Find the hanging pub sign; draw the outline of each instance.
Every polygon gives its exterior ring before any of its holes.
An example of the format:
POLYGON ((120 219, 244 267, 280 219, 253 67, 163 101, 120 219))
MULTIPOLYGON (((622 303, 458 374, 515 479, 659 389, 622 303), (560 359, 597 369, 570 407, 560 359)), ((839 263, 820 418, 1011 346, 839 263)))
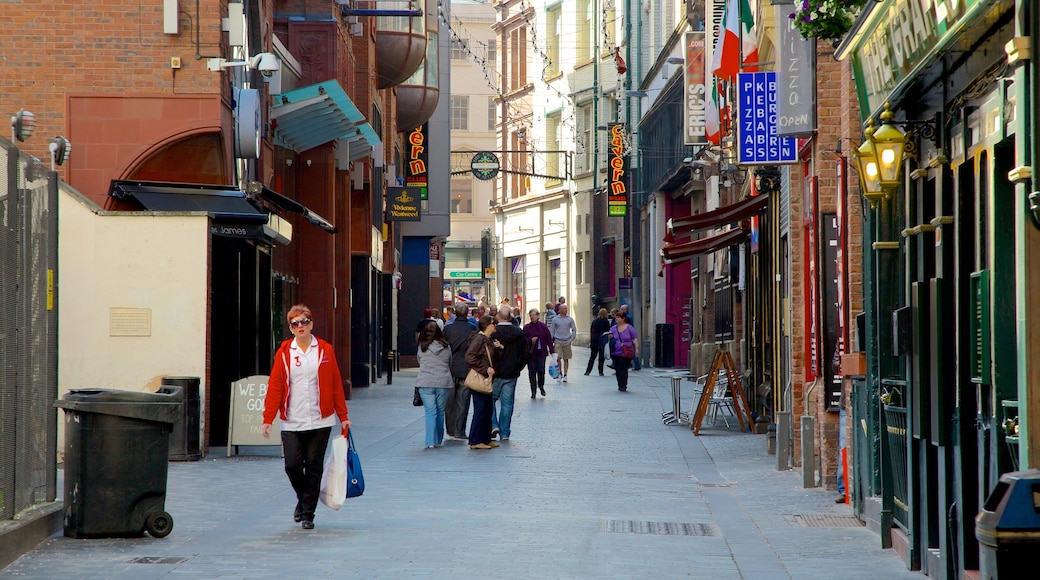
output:
POLYGON ((388 187, 387 213, 386 222, 404 221, 421 221, 420 210, 420 200, 418 190, 414 188, 388 187))
POLYGON ((706 119, 705 50, 704 31, 697 31, 685 33, 685 71, 684 124, 685 138, 683 142, 687 145, 707 145, 706 128, 706 119))
POLYGON ((608 123, 609 140, 607 194, 608 192, 607 215, 613 217, 626 217, 628 207, 628 160, 625 142, 625 126, 621 123, 608 123))
POLYGON ((410 131, 408 138, 407 160, 405 167, 404 183, 407 188, 416 190, 420 199, 428 200, 428 155, 426 144, 428 133, 428 125, 424 124, 410 131))
POLYGON ((777 73, 773 71, 761 72, 739 73, 737 82, 738 102, 737 122, 738 128, 738 164, 755 165, 793 163, 797 163, 797 140, 793 137, 785 137, 777 135, 777 73))

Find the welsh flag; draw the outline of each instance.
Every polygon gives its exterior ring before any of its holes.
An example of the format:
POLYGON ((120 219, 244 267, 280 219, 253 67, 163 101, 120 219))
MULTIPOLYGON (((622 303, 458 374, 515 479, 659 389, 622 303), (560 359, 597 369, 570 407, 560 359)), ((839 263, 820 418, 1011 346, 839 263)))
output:
POLYGON ((724 22, 725 28, 720 35, 713 56, 713 73, 722 80, 734 81, 743 64, 745 72, 757 72, 758 54, 754 21, 748 0, 731 0, 726 7, 724 22))
POLYGON ((718 145, 721 143, 720 110, 721 103, 719 97, 718 82, 714 77, 710 77, 711 88, 710 99, 706 107, 706 119, 705 128, 706 138, 708 142, 714 145, 718 145))

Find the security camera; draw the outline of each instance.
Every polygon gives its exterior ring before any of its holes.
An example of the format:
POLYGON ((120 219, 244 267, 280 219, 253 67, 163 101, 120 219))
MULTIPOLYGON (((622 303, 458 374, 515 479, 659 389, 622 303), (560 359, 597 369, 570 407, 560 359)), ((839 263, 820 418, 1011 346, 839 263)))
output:
POLYGON ((281 66, 280 61, 275 54, 266 52, 255 55, 251 60, 251 67, 259 71, 266 77, 272 76, 275 72, 280 70, 281 66))

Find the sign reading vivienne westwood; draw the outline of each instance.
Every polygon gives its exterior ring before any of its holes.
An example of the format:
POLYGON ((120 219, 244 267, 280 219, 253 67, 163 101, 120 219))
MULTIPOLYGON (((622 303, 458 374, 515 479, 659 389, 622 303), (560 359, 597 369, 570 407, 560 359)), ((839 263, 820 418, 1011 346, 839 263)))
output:
POLYGON ((387 191, 387 217, 386 221, 390 222, 401 221, 421 221, 419 191, 413 188, 390 187, 387 191))
POLYGON ((408 136, 408 142, 407 161, 404 173, 405 186, 416 190, 420 199, 424 200, 428 199, 428 155, 426 144, 428 133, 428 126, 425 124, 414 129, 408 136))
POLYGON ((707 145, 706 126, 705 49, 704 31, 695 31, 685 33, 685 60, 684 141, 685 145, 707 145))
POLYGON ((815 109, 815 67, 814 63, 816 47, 815 39, 805 39, 793 25, 794 4, 776 6, 776 27, 779 37, 777 52, 777 74, 779 93, 777 119, 777 134, 787 136, 810 135, 816 130, 815 109))
POLYGON ((625 143, 625 125, 620 123, 612 123, 608 125, 609 131, 609 148, 607 168, 608 176, 607 184, 608 190, 608 200, 607 204, 608 216, 615 217, 623 217, 627 215, 628 199, 628 160, 625 143))

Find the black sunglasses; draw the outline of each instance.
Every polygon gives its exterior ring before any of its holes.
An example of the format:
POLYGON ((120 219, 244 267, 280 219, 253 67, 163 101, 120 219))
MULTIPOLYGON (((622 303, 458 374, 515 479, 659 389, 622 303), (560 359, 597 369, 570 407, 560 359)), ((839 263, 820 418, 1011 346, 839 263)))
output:
POLYGON ((308 325, 313 321, 309 318, 305 317, 290 322, 289 325, 292 328, 296 328, 302 325, 308 325))

